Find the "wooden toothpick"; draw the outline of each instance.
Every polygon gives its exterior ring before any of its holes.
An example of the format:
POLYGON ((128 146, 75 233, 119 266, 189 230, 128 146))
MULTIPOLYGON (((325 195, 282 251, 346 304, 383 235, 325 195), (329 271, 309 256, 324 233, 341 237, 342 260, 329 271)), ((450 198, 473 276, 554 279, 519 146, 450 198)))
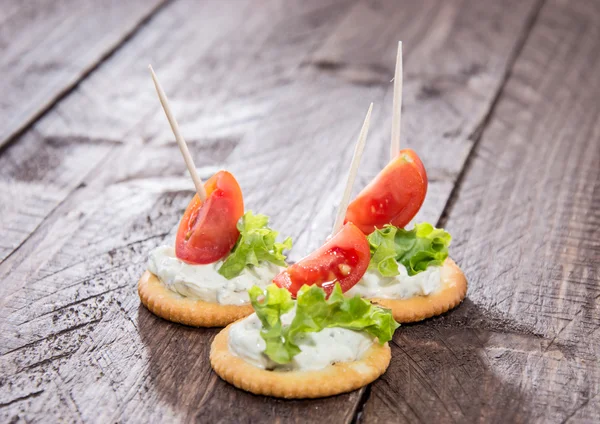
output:
POLYGON ((162 106, 171 127, 191 177, 193 181, 198 195, 201 201, 204 202, 207 196, 202 180, 197 173, 195 165, 183 136, 181 135, 177 121, 172 113, 165 93, 151 65, 148 66, 158 95, 162 106))
POLYGON ((369 128, 370 119, 373 106, 373 103, 371 103, 362 126, 354 152, 345 188, 342 199, 340 203, 333 230, 331 236, 335 235, 342 227, 345 217, 353 185, 358 169, 364 148, 369 128))
POLYGON ((402 42, 399 40, 398 47, 394 81, 393 109, 392 118, 392 128, 390 154, 390 160, 393 160, 398 154, 400 150, 401 111, 402 105, 403 75, 402 48, 402 42))

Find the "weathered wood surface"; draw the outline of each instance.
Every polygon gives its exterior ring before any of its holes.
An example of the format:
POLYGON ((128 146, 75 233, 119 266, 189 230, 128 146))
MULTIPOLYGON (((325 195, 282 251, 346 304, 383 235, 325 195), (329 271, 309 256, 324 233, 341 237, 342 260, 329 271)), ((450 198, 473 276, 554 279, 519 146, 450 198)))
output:
POLYGON ((2 96, 0 103, 0 147, 44 112, 62 95, 77 83, 104 57, 109 54, 142 24, 165 0, 122 0, 117 2, 90 0, 47 0, 25 1, 1 0, 0 5, 0 92, 2 96))
MULTIPOLYGON (((136 421, 321 421, 324 415, 339 421, 493 420, 529 418, 549 405, 560 411, 546 417, 557 422, 570 405, 587 399, 593 412, 598 380, 589 380, 587 395, 568 393, 569 388, 585 388, 568 380, 572 368, 552 368, 553 332, 540 320, 538 329, 517 313, 512 319, 496 304, 507 296, 486 288, 487 280, 496 278, 505 291, 533 289, 518 280, 521 270, 485 266, 497 243, 512 251, 509 239, 533 263, 530 235, 517 240, 509 216, 524 212, 515 199, 497 216, 491 215, 512 186, 542 175, 554 182, 549 188, 567 199, 569 184, 538 163, 535 172, 510 181, 503 168, 491 169, 481 152, 501 158, 507 137, 515 143, 509 157, 524 163, 536 153, 529 143, 532 127, 546 130, 538 145, 555 134, 532 120, 562 116, 547 103, 550 80, 557 84, 567 65, 566 46, 557 58, 552 50, 565 35, 577 57, 592 56, 598 21, 584 6, 546 5, 537 21, 540 2, 516 0, 495 6, 477 1, 367 2, 338 0, 297 2, 243 0, 231 3, 178 1, 161 9, 140 31, 0 155, 0 261, 0 420, 136 421), (193 189, 158 103, 145 66, 152 61, 170 98, 203 177, 226 165, 240 180, 248 207, 271 216, 274 227, 295 238, 294 260, 321 243, 331 227, 355 137, 369 101, 377 103, 372 128, 357 185, 363 186, 387 161, 395 45, 400 38, 406 46, 403 144, 417 149, 427 167, 432 184, 422 217, 436 221, 442 214, 459 176, 462 182, 443 217, 454 235, 454 253, 465 266, 473 285, 466 304, 446 317, 399 330, 390 371, 369 389, 318 401, 282 401, 245 394, 220 381, 210 369, 206 355, 215 330, 190 329, 160 320, 140 306, 135 287, 149 249, 169 239, 193 189), (528 373, 556 383, 538 398, 523 395, 533 387, 528 373), (561 35, 551 33, 552 23, 563 9, 571 12, 561 35), (507 98, 542 107, 528 119, 507 98), (493 110, 476 154, 464 175, 461 169, 493 110), (556 63, 552 78, 538 86, 548 63, 556 63), (519 61, 505 90, 505 77, 518 53, 519 61), (515 80, 520 70, 528 82, 524 92, 515 80), (499 181, 505 182, 505 194, 489 192, 499 181), (573 42, 586 39, 588 51, 573 49, 573 42), (473 227, 472 215, 489 221, 479 228, 473 227), (529 353, 545 342, 546 352, 536 357, 529 353), (550 397, 561 391, 565 393, 555 405, 550 397), (491 197, 484 209, 479 202, 484 194, 491 197), (577 27, 585 15, 585 29, 577 27)), ((560 92, 567 111, 574 104, 578 77, 584 74, 593 85, 593 69, 584 70, 584 60, 572 75, 572 92, 560 92)), ((541 290, 536 301, 551 313, 562 292, 549 299, 541 290)), ((542 236, 568 242, 568 233, 557 224, 542 236)), ((577 213, 585 215, 598 196, 592 189, 577 213)), ((585 273, 589 286, 597 279, 597 255, 585 273)), ((541 271, 559 250, 544 245, 548 253, 538 263, 541 271)), ((587 117, 598 113, 592 92, 588 92, 587 117)), ((577 175, 592 175, 594 155, 588 155, 589 165, 577 175)), ((580 146, 594 147, 590 121, 590 136, 580 146)), ((574 421, 594 416, 573 414, 574 421)), ((594 304, 587 294, 578 300, 594 304)))
POLYGON ((566 2, 555 0, 545 3, 508 79, 444 220, 455 241, 452 252, 469 276, 469 298, 457 311, 419 325, 406 327, 394 338, 392 365, 384 377, 373 385, 362 415, 366 422, 488 422, 600 422, 600 269, 600 101, 600 84, 596 76, 600 73, 600 4, 592 1, 566 2))

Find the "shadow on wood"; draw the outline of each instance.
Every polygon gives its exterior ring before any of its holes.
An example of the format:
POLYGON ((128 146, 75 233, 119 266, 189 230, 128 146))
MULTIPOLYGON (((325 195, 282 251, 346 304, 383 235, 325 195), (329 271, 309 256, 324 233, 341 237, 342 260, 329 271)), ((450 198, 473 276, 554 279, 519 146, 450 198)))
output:
MULTIPOLYGON (((332 408, 336 402, 356 402, 361 394, 361 390, 346 394, 323 399, 311 400, 287 400, 255 395, 242 391, 223 381, 212 370, 209 363, 210 345, 214 336, 222 329, 193 328, 171 323, 154 316, 140 303, 137 318, 138 328, 149 359, 148 370, 148 384, 144 389, 158 393, 157 402, 163 407, 166 402, 173 415, 180 419, 201 422, 227 422, 250 423, 259 421, 267 416, 276 417, 286 422, 308 419, 317 420, 324 407, 332 408)), ((337 418, 347 422, 352 415, 337 418)))
POLYGON ((542 350, 543 339, 506 318, 493 317, 467 298, 458 308, 441 316, 418 324, 404 325, 397 331, 392 344, 393 355, 392 364, 384 376, 373 384, 370 398, 365 407, 364 413, 369 419, 392 420, 403 422, 454 422, 480 420, 484 422, 527 422, 530 417, 530 396, 509 380, 497 373, 496 365, 501 362, 502 366, 521 367, 529 352, 542 350), (504 406, 498 407, 499 399, 504 406), (507 341, 513 342, 509 349, 507 341), (520 329, 513 333, 510 329, 520 329))

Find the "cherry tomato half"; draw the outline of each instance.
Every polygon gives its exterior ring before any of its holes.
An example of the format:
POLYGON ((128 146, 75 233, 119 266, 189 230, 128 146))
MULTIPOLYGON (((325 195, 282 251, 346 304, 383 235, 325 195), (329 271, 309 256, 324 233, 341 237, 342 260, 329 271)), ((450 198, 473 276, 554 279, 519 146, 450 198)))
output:
POLYGON ((196 264, 206 264, 215 262, 228 254, 238 240, 239 232, 236 226, 244 211, 243 198, 240 186, 232 174, 226 171, 219 171, 208 180, 204 185, 207 195, 206 202, 202 202, 196 194, 189 204, 180 222, 176 239, 176 256, 186 262, 196 264))
POLYGON ((370 260, 370 247, 365 235, 352 222, 343 226, 341 230, 321 247, 295 264, 290 266, 275 277, 273 281, 280 287, 288 289, 294 297, 303 285, 317 285, 323 288, 327 294, 331 293, 336 282, 340 283, 343 293, 355 285, 362 277, 366 271, 370 260))
POLYGON ((405 227, 417 213, 422 205, 426 195, 428 182, 425 169, 418 155, 412 149, 405 149, 400 151, 399 155, 386 166, 374 179, 370 184, 366 186, 350 204, 347 211, 345 222, 352 222, 362 230, 367 235, 387 224, 392 224, 398 227, 405 227))

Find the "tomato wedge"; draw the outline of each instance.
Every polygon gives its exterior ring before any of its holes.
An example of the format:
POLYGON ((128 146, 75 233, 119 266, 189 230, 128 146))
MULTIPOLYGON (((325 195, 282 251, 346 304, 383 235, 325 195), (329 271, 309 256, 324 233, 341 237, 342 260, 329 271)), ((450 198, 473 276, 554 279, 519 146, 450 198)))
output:
POLYGON ((184 214, 179 225, 176 240, 176 256, 183 261, 194 264, 206 264, 215 262, 227 255, 238 240, 239 232, 236 225, 244 212, 243 198, 240 186, 232 174, 226 171, 219 171, 208 180, 204 185, 207 195, 205 202, 200 201, 198 194, 193 197, 184 214))
POLYGON ((327 294, 331 293, 336 282, 340 283, 343 293, 355 285, 362 277, 366 271, 370 260, 370 247, 365 235, 352 222, 343 226, 341 230, 321 247, 295 264, 290 266, 275 277, 273 282, 280 287, 288 289, 294 297, 303 285, 317 285, 323 288, 327 294))
POLYGON ((370 184, 366 186, 350 204, 347 211, 345 222, 352 222, 362 230, 367 235, 387 224, 392 224, 398 227, 405 227, 417 213, 422 205, 426 195, 428 182, 425 169, 418 155, 411 149, 400 150, 398 157, 391 161, 374 179, 370 184))

